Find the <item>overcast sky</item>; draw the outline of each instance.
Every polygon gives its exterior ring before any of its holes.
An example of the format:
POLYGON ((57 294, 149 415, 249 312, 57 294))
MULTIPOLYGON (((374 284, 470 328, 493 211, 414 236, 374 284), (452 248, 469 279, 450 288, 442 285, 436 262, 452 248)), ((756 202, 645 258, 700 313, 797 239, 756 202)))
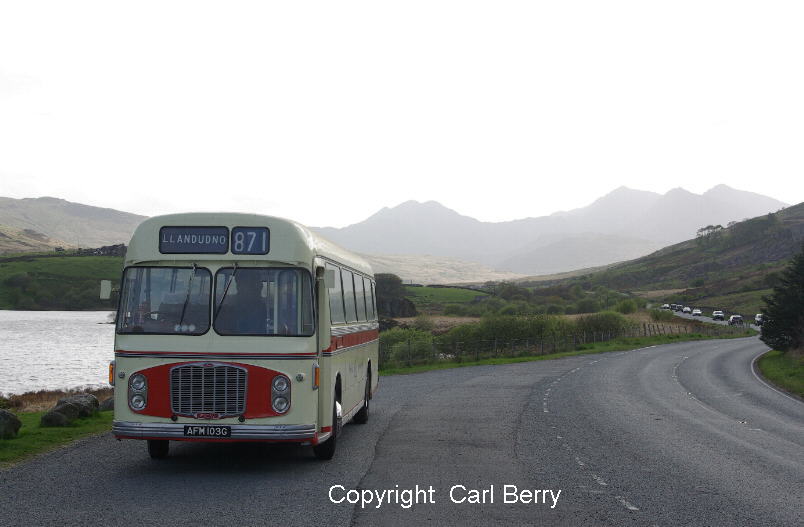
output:
POLYGON ((721 182, 795 204, 804 198, 804 2, 564 1, 236 2, 34 2, 0 2, 0 195, 15 197, 51 196, 148 215, 193 210, 252 211, 289 217, 311 225, 343 226, 361 220, 378 209, 412 199, 437 201, 462 213, 488 222, 535 216, 583 206, 620 185, 662 192, 680 186, 699 193, 721 182))

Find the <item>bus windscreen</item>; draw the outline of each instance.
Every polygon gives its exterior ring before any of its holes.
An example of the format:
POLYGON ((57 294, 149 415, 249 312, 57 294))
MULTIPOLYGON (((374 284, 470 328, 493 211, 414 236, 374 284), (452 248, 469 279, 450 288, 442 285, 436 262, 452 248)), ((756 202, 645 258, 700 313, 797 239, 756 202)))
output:
POLYGON ((205 333, 209 330, 209 306, 211 290, 211 274, 208 269, 198 268, 154 267, 130 267, 125 271, 121 292, 120 312, 118 314, 117 333, 172 334, 197 335, 205 333))
POLYGON ((255 268, 237 267, 220 269, 216 275, 216 284, 214 330, 221 335, 242 335, 265 336, 269 335, 290 336, 311 336, 314 332, 310 273, 303 270, 291 268, 255 268))

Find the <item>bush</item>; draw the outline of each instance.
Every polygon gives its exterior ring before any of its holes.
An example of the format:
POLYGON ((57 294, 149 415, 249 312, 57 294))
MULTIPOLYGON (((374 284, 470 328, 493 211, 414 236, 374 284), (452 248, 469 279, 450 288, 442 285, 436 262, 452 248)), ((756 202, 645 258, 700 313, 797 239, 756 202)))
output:
POLYGON ((595 332, 602 333, 615 333, 624 330, 633 325, 631 322, 619 313, 610 311, 605 311, 596 314, 579 317, 576 321, 577 331, 587 333, 595 332))
POLYGON ((415 329, 409 329, 393 328, 380 334, 380 349, 383 361, 397 364, 427 361, 433 358, 432 356, 434 339, 431 333, 415 329))
POLYGON ((435 327, 435 323, 433 322, 432 318, 423 314, 419 314, 412 323, 412 327, 417 330, 427 332, 432 332, 435 327))
POLYGON ((616 311, 623 314, 630 314, 636 312, 637 308, 637 303, 632 299, 625 299, 618 302, 615 307, 616 311))
POLYGON ((668 322, 673 321, 675 317, 671 311, 656 309, 651 309, 650 312, 650 316, 653 321, 658 322, 668 322))

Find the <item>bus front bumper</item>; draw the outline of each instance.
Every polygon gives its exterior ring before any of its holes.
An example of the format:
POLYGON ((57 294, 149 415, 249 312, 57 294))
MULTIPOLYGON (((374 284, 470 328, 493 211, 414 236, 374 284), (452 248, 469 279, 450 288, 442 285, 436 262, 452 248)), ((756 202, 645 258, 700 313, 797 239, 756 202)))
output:
POLYGON ((199 441, 280 441, 316 442, 316 425, 253 425, 237 424, 227 425, 231 430, 231 435, 225 438, 207 437, 189 437, 184 434, 186 423, 147 423, 120 421, 113 421, 112 433, 119 439, 161 439, 199 441))

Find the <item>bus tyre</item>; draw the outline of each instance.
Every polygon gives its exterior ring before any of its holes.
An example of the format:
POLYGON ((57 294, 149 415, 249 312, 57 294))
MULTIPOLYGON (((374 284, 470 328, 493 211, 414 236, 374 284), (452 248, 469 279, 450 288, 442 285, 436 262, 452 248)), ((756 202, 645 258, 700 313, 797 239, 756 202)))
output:
POLYGON ((364 405, 355 415, 353 419, 355 423, 360 424, 365 424, 369 421, 370 389, 370 385, 371 381, 370 377, 367 377, 366 382, 364 397, 364 405))
POLYGON ((169 440, 148 440, 148 453, 152 459, 163 459, 167 457, 169 452, 169 440))
POLYGON ((322 443, 313 446, 314 453, 317 459, 322 460, 331 460, 334 456, 336 448, 337 434, 337 418, 336 401, 333 405, 333 409, 331 433, 330 437, 322 443))

